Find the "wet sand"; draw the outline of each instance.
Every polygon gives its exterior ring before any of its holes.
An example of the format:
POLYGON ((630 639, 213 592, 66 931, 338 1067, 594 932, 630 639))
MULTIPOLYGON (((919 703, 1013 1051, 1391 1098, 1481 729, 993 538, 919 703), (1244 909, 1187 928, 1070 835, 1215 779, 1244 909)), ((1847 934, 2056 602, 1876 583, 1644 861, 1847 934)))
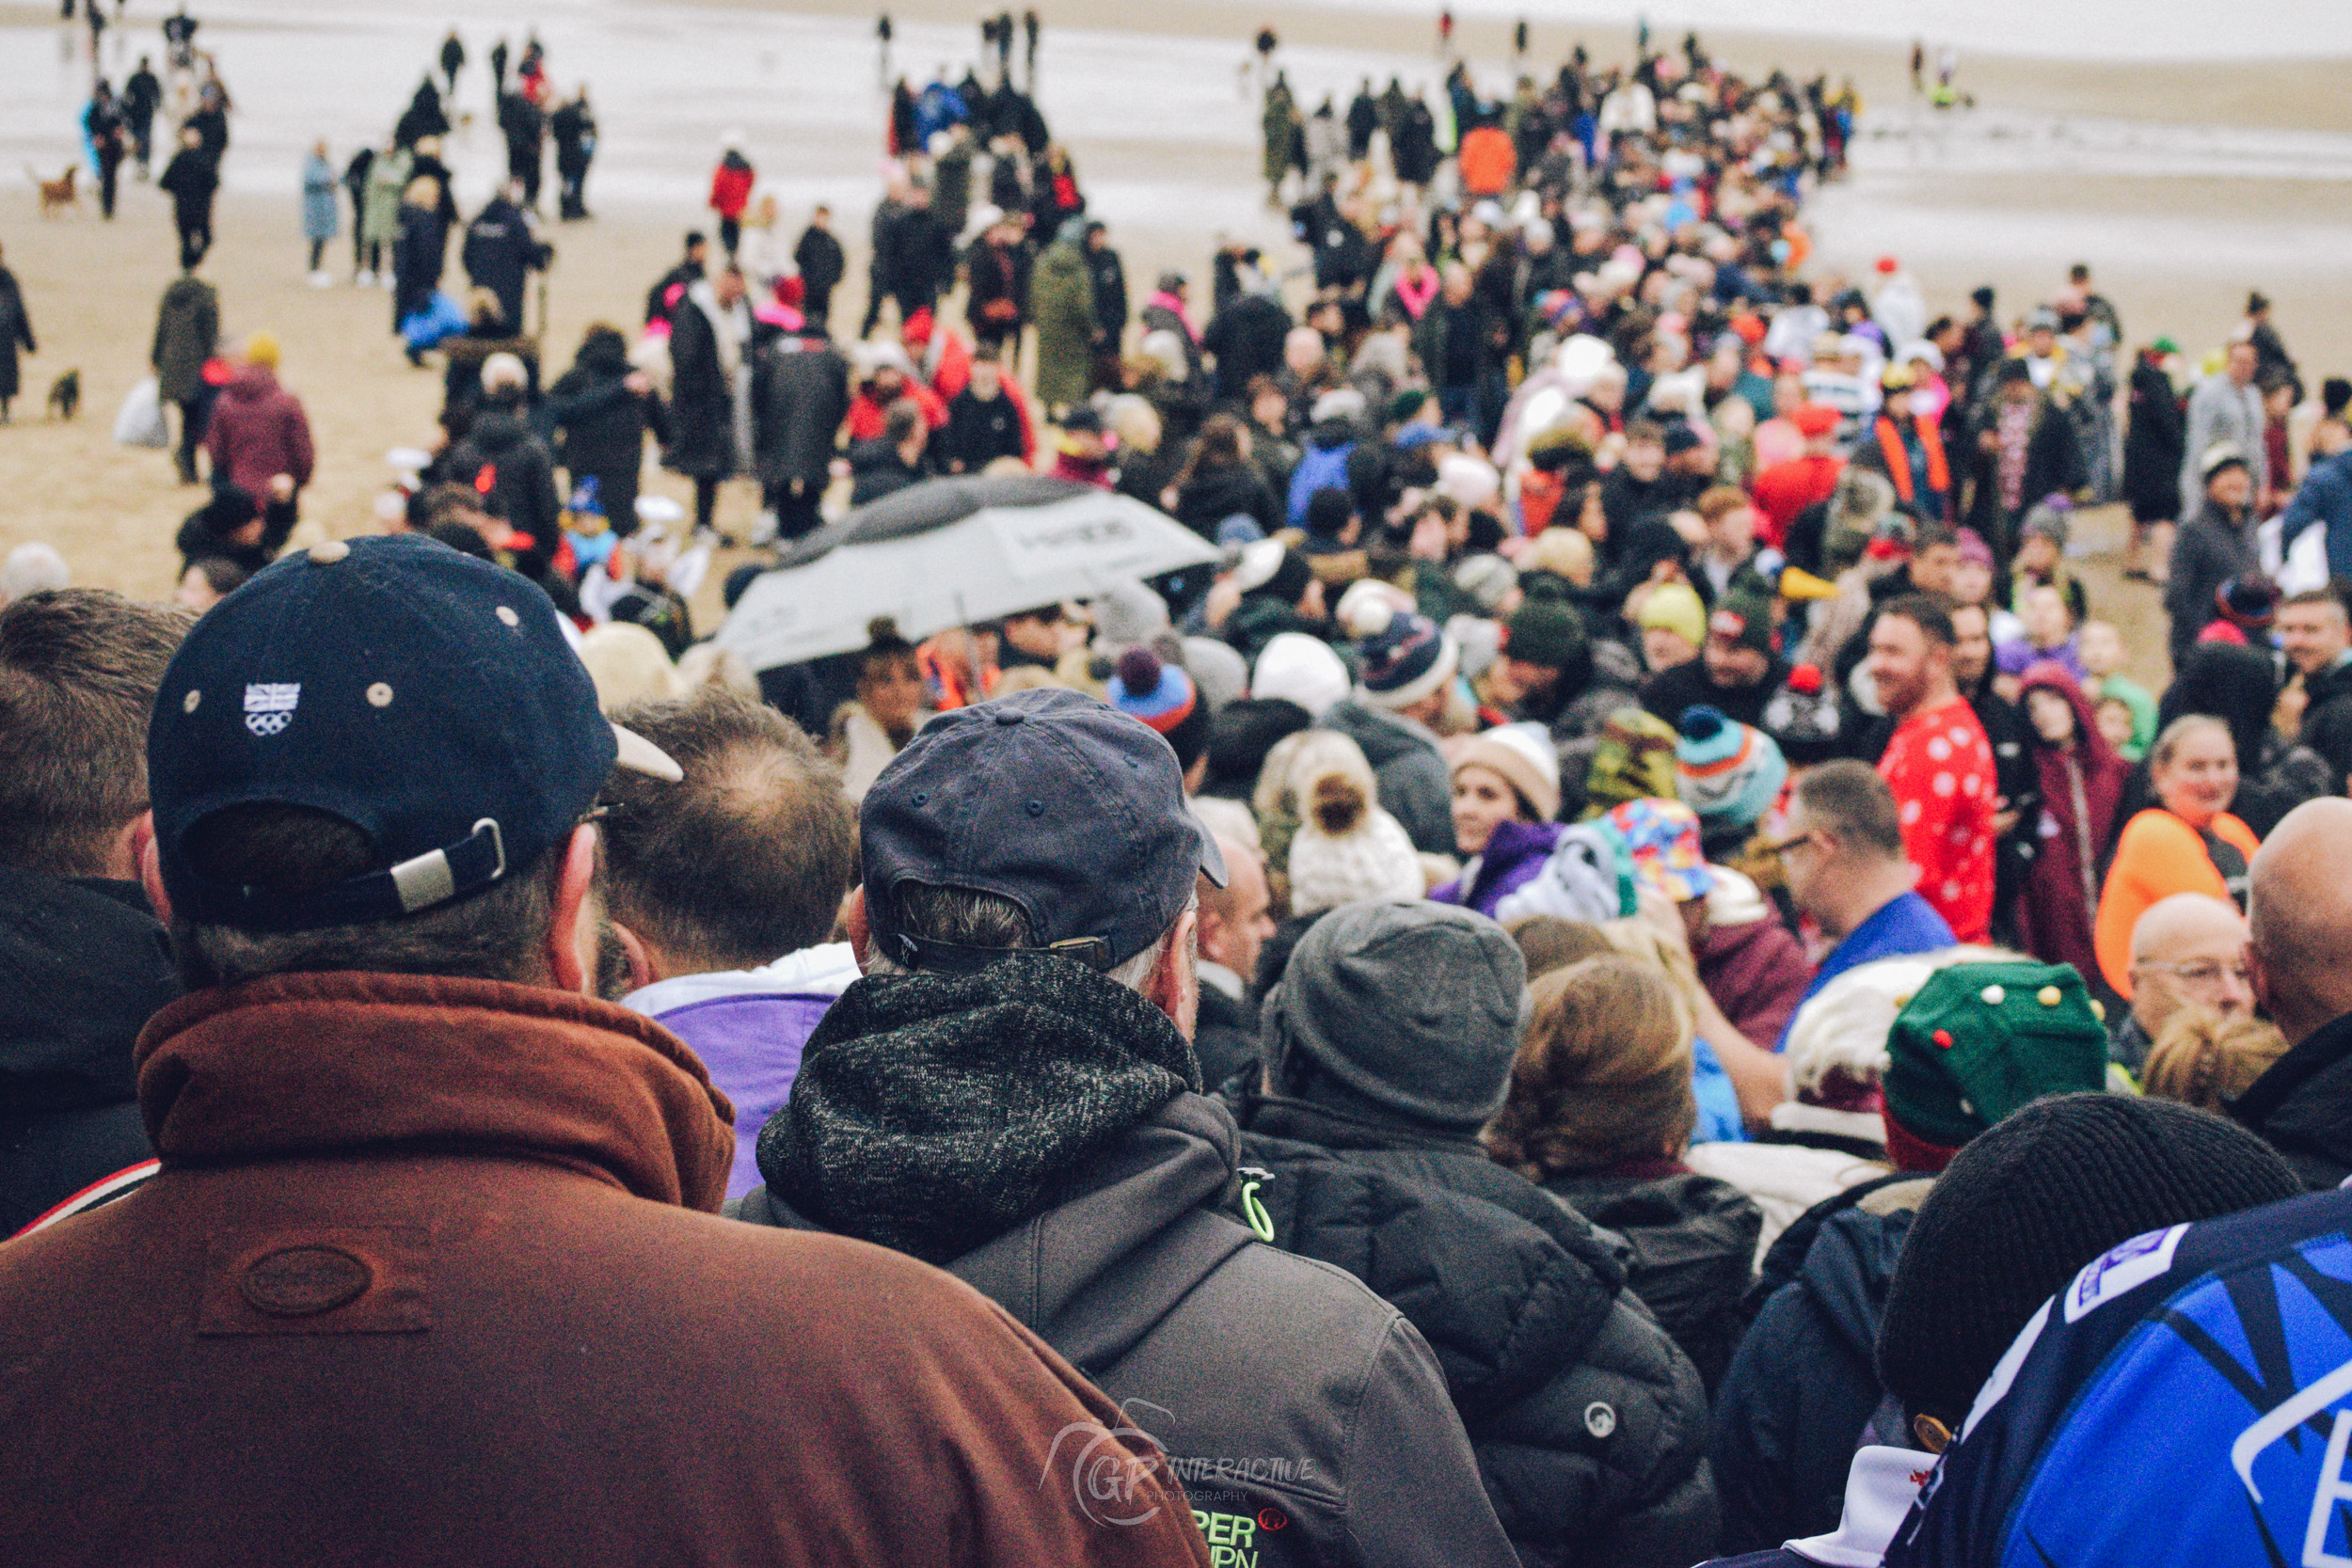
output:
MULTIPOLYGON (((2341 259, 2352 245, 2352 121, 2340 99, 2341 62, 2131 66, 1963 55, 1963 80, 1979 95, 1977 116, 1935 117, 1908 103, 1901 49, 1848 40, 1709 36, 1710 46, 1734 66, 1854 75, 1868 107, 1851 177, 1820 192, 1810 210, 1823 265, 1859 273, 1885 250, 1901 256, 1941 310, 1988 281, 2018 310, 2089 260, 2137 341, 2166 332, 2195 351, 2219 342, 2253 285, 2275 296, 2281 331, 2313 377, 2352 364, 2341 259)), ((549 228, 561 254, 549 285, 551 369, 561 369, 591 320, 633 325, 645 285, 675 259, 677 233, 696 222, 716 135, 739 124, 796 230, 810 200, 833 199, 851 247, 851 277, 835 317, 860 308, 865 219, 876 190, 881 114, 869 8, 837 0, 781 15, 760 5, 613 6, 588 0, 544 24, 559 83, 582 71, 595 84, 606 142, 590 193, 596 222, 549 228), (682 60, 708 81, 676 81, 682 60)), ((328 14, 255 0, 205 24, 240 104, 210 277, 221 290, 228 335, 269 327, 284 343, 283 379, 308 404, 321 455, 303 526, 340 534, 369 530, 389 447, 424 443, 439 396, 438 374, 409 368, 389 332, 389 295, 348 286, 348 240, 332 248, 338 286, 315 291, 304 279, 291 171, 310 136, 324 131, 341 159, 393 119, 447 20, 415 6, 328 14)), ((1271 15, 1301 88, 1347 87, 1364 71, 1435 81, 1427 22, 1408 15, 1211 0, 1186 8, 1049 9, 1041 98, 1140 283, 1167 265, 1200 272, 1219 231, 1279 245, 1283 227, 1256 182, 1256 111, 1237 74, 1259 20, 1271 15)), ((173 272, 167 203, 152 189, 127 185, 119 217, 38 218, 28 181, 0 183, 0 242, 24 288, 43 352, 25 360, 16 425, 0 431, 0 548, 41 537, 65 551, 80 580, 151 595, 170 586, 172 530, 202 494, 175 483, 168 454, 112 446, 110 421, 145 363, 156 298, 173 272), (72 425, 43 420, 40 395, 66 368, 81 371, 84 412, 72 425)), ((0 168, 56 171, 73 152, 64 131, 78 76, 47 9, 0 6, 0 68, 28 89, 0 105, 0 168)), ((925 0, 898 8, 901 66, 962 65, 977 43, 967 8, 925 0)), ((462 198, 473 205, 495 175, 496 137, 480 119, 453 137, 462 198)), ((467 23, 474 56, 460 101, 481 96, 481 57, 497 28, 519 37, 528 8, 501 3, 467 23)), ((1505 24, 1468 17, 1460 38, 1491 89, 1507 76, 1505 24)), ((2141 623, 2153 601, 2093 570, 2101 612, 2141 623)), ((1538 22, 1534 57, 1556 58, 1580 30, 1538 22)), ((739 485, 725 499, 722 526, 748 527, 753 498, 739 485)), ((1621 28, 1581 30, 1603 58, 1630 47, 1621 28)), ((686 487, 648 467, 648 489, 683 497, 686 487)), ((129 34, 131 50, 157 48, 151 23, 129 34)))

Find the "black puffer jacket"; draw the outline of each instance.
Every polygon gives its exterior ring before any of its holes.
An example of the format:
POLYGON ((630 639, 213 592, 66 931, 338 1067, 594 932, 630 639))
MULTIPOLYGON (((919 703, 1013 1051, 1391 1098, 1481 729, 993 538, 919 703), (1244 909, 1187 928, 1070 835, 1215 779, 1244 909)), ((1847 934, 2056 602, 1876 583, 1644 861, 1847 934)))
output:
POLYGON ((1875 1340, 1901 1244, 1930 1181, 1897 1175, 1836 1194, 1799 1217, 1771 1248, 1746 1303, 1757 1312, 1718 1390, 1709 1454, 1720 1484, 1723 1517, 1721 1549, 1725 1555, 1769 1549, 1788 1540, 1826 1533, 1838 1528, 1851 1456, 1866 1442, 1911 1447, 1898 1410, 1889 1416, 1875 1365, 1875 1340))
POLYGON ((55 879, 0 867, 0 1242, 67 1197, 151 1157, 135 1091, 132 1047, 150 1015, 181 993, 165 936, 136 883, 95 879, 55 879))
MULTIPOLYGON (((1629 1291, 1611 1243, 1569 1212, 1522 1181, 1534 1202, 1557 1212, 1542 1226, 1488 1202, 1359 1162, 1378 1149, 1334 1150, 1258 1131, 1244 1133, 1241 1164, 1271 1174, 1254 1190, 1279 1245, 1348 1271, 1404 1313, 1434 1349, 1472 1444, 1489 1498, 1524 1562, 1677 1568, 1707 1557, 1718 1527, 1713 1487, 1704 1456, 1706 1404, 1696 1373, 1629 1291)), ((1402 1162, 1454 1174, 1457 1157, 1435 1149, 1393 1151, 1402 1162)))
POLYGON ((821 491, 827 482, 836 435, 850 409, 849 363, 841 352, 820 334, 785 335, 757 352, 754 363, 752 391, 753 442, 758 479, 766 485, 784 485, 794 481, 821 491))
POLYGON ((616 330, 599 328, 589 331, 572 366, 551 387, 543 411, 550 428, 561 432, 556 455, 570 474, 636 473, 642 465, 646 426, 646 403, 625 384, 632 370, 627 356, 627 343, 616 330))
POLYGON ((1710 1395, 1720 1384, 1747 1323, 1740 1305, 1750 1281, 1763 1215, 1751 1198, 1726 1182, 1684 1170, 1661 1173, 1562 1175, 1545 1183, 1545 1190, 1565 1200, 1588 1221, 1624 1238, 1632 1247, 1627 1281, 1694 1365, 1710 1395))
POLYGON ((515 530, 531 537, 533 546, 525 552, 535 568, 525 575, 536 576, 558 546, 562 506, 554 483, 552 458, 546 445, 531 433, 523 416, 516 406, 493 401, 473 423, 465 439, 450 451, 446 464, 451 482, 470 486, 486 495, 490 511, 515 530), (485 467, 495 470, 485 485, 481 474, 485 467))

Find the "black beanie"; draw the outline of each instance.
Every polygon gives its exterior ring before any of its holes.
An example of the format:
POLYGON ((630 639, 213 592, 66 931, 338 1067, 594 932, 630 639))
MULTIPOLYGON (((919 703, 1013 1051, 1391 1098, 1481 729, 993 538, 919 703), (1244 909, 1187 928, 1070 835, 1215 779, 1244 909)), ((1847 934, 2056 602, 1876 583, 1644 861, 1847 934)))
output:
POLYGON ((1208 743, 1210 768, 1203 792, 1244 800, 1249 799, 1268 753, 1281 738, 1311 727, 1314 719, 1304 707, 1281 698, 1242 698, 1227 705, 1211 718, 1208 743))
POLYGON ((2175 1224, 2201 1221, 2300 1195, 2304 1186, 2275 1152, 2250 1132, 2217 1116, 2168 1101, 2099 1093, 2053 1096, 2021 1109, 1967 1143, 1937 1180, 1905 1238, 1879 1330, 1876 1359, 1883 1386, 1911 1413, 1931 1413, 1957 1429, 1983 1383, 2042 1302, 2064 1288, 2079 1270, 2122 1241, 2175 1224))

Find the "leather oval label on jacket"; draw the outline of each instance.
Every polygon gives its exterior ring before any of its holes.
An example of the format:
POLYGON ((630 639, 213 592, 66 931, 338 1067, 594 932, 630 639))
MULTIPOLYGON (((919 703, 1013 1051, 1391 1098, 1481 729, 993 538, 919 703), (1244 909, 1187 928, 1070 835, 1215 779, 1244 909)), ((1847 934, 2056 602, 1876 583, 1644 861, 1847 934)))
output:
POLYGON ((359 1259, 338 1247, 320 1245, 298 1245, 269 1253, 246 1266, 240 1283, 241 1293, 252 1307, 275 1317, 308 1317, 345 1306, 365 1292, 373 1282, 373 1271, 359 1259))
POLYGON ((198 1309, 199 1335, 342 1335, 423 1332, 430 1328, 431 1228, 413 1225, 324 1224, 298 1222, 260 1226, 215 1240, 198 1309))

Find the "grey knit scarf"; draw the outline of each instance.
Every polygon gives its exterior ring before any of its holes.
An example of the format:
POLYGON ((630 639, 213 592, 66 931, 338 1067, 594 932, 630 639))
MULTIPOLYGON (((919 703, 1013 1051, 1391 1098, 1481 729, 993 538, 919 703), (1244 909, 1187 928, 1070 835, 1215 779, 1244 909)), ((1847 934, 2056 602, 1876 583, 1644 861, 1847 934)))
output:
POLYGON ((834 1002, 808 1041, 789 1101, 757 1138, 757 1166, 776 1197, 827 1228, 944 1264, 1053 1204, 1058 1181, 1090 1154, 1200 1079, 1191 1048, 1167 1016, 1137 994, 1072 959, 1039 953, 1013 955, 977 974, 876 976, 855 982, 834 1002))

